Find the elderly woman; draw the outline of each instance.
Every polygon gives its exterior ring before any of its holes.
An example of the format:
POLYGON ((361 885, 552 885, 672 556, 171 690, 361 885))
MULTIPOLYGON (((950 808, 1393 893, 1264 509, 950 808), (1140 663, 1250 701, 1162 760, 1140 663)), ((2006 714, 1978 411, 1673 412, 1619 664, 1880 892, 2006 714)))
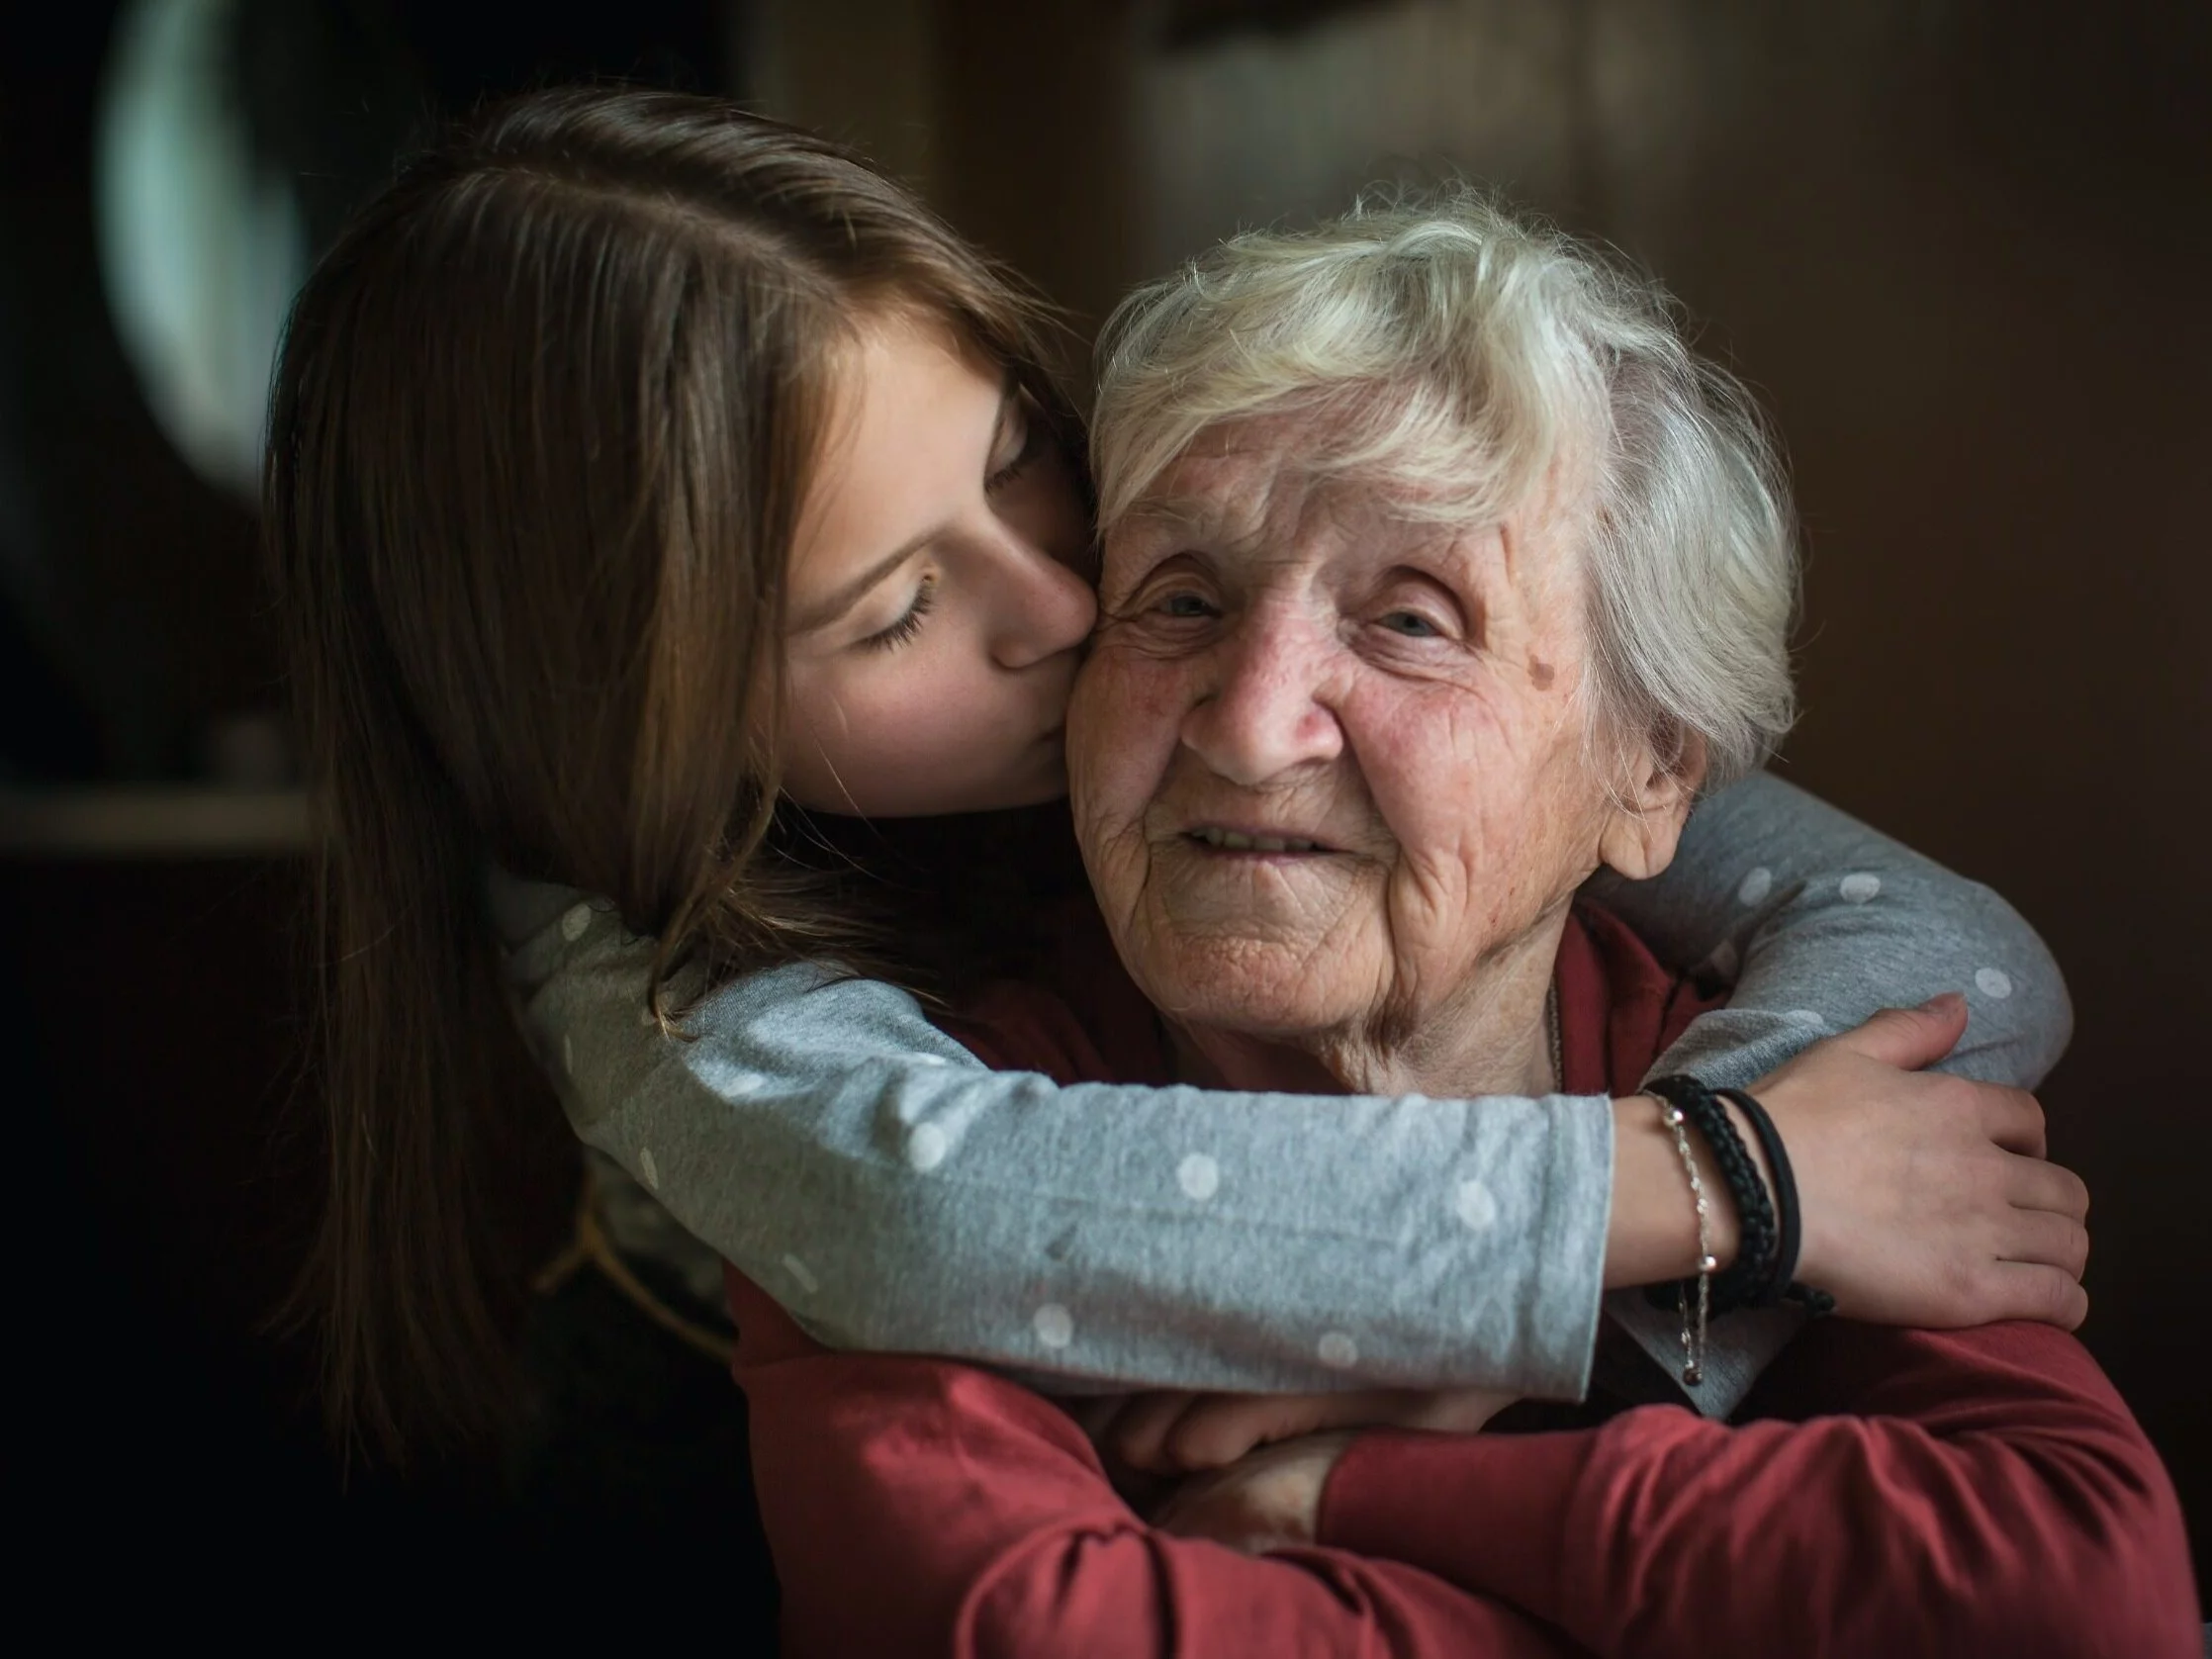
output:
MULTIPOLYGON (((1788 723, 1793 539, 1759 427, 1727 384, 1696 365, 1648 292, 1563 243, 1462 197, 1356 215, 1308 235, 1246 235, 1125 307, 1104 365, 1096 433, 1105 541, 1101 628, 1068 721, 1075 823, 1123 982, 1104 949, 1070 967, 1066 1000, 1009 988, 964 1034, 985 1058, 1068 1077, 1179 1077, 1246 1089, 1344 1093, 1627 1091, 1702 1003, 1620 926, 1576 900, 1594 871, 1632 880, 1664 869, 1698 790, 1755 767, 1788 723)), ((1806 1651, 2195 1653, 2193 1592, 2171 1488, 2125 1407, 2072 1336, 2040 1325, 1933 1335, 1828 1321, 1801 1335, 1731 1424, 1655 1404, 1542 1434, 1379 1432, 1288 1442, 1139 1515, 1065 1411, 1000 1377, 927 1358, 822 1353, 742 1279, 734 1282, 761 1495, 795 1649, 814 1652, 1745 1654, 1806 1651)), ((1379 1420, 1471 1428, 1497 1400, 1366 1400, 1379 1420)), ((1683 1161, 1718 1185, 1714 1144, 1682 1136, 1683 1161)), ((1344 1363, 1348 1336, 1328 1334, 1320 1357, 1344 1363)))

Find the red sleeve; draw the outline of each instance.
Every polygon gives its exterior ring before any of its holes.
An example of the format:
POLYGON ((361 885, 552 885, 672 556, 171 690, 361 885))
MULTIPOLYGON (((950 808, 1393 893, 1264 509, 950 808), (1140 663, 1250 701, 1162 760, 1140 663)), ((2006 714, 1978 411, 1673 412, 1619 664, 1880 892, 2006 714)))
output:
POLYGON ((1006 1380, 962 1364, 910 1356, 825 1352, 807 1341, 761 1292, 731 1274, 731 1300, 743 1336, 736 1372, 748 1395, 756 1485, 783 1591, 783 1652, 792 1659, 821 1655, 1117 1656, 1453 1656, 1457 1659, 1563 1659, 1580 1651, 1516 1611, 1451 1587, 1418 1568, 1324 1548, 1255 1559, 1204 1541, 1175 1538, 1149 1527, 1114 1493, 1087 1439, 1057 1407, 1006 1380))
POLYGON ((2178 1503, 2160 1460, 2107 1379, 2074 1339, 2046 1326, 2014 1324, 1944 1334, 1831 1322, 1800 1334, 1753 1394, 1740 1425, 1713 1424, 1680 1408, 1642 1408, 1592 1430, 1519 1436, 1366 1435, 1343 1456, 1324 1494, 1324 1542, 1420 1566, 1465 1589, 1509 1601, 1604 1656, 1707 1659, 1713 1654, 2047 1655, 2201 1659, 2202 1632, 2178 1503))

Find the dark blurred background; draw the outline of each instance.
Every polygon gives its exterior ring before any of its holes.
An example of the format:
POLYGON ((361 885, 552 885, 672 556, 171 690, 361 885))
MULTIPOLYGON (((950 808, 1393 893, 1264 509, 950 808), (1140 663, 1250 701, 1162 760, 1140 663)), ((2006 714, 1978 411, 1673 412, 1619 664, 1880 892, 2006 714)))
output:
MULTIPOLYGON (((302 818, 255 559, 251 488, 269 347, 286 299, 323 237, 424 123, 495 93, 591 74, 731 94, 862 143, 1091 326, 1127 285, 1242 224, 1334 211, 1363 182, 1463 170, 1657 268, 1777 415, 1789 443, 1812 555, 1801 658, 1806 709, 1784 774, 2009 896, 2045 933, 2071 976, 2080 1019, 2073 1053, 2045 1090, 2054 1149, 2096 1193, 2089 1340, 2169 1460, 2203 1548, 2212 1521, 2211 1206, 2212 871, 2207 868, 2212 440, 2212 9, 2198 0, 135 0, 38 8, 38 41, 0 61, 0 993, 19 1139, 15 1467, 37 1476, 53 1543, 94 1554, 142 1527, 267 1581, 273 1559, 400 1596, 421 1576, 368 1576, 393 1561, 486 1588, 543 1582, 548 1557, 488 1467, 340 1482, 306 1410, 303 1355, 264 1327, 295 1263, 315 1186, 312 1141, 290 1130, 298 1018, 290 966, 302 818)), ((556 1242, 566 1193, 547 1190, 544 1226, 556 1242)))

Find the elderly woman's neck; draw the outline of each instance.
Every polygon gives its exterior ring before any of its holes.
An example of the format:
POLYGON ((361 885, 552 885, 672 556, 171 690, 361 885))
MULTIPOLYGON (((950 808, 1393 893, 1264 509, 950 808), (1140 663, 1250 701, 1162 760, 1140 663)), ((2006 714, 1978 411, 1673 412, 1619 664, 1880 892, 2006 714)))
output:
POLYGON ((1379 1095, 1418 1093, 1441 1097, 1555 1093, 1564 1083, 1556 1071, 1550 992, 1564 913, 1485 964, 1477 973, 1450 993, 1416 1005, 1387 1006, 1353 1027, 1296 1036, 1262 1036, 1201 1026, 1171 1027, 1182 1076, 1202 1085, 1264 1092, 1338 1092, 1379 1095))

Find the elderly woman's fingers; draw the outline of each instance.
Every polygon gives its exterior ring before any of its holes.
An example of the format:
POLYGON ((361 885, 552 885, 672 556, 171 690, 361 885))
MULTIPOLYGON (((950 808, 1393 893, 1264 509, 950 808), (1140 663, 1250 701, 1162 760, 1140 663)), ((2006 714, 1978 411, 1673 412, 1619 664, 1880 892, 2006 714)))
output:
POLYGON ((1315 1541, 1321 1499, 1331 1472, 1354 1436, 1338 1433, 1309 1435, 1261 1450, 1224 1470, 1188 1480, 1153 1516, 1153 1524, 1175 1535, 1206 1538, 1251 1554, 1315 1541))
POLYGON ((1258 1447, 1330 1428, 1383 1421, 1382 1391, 1350 1391, 1341 1393, 1290 1395, 1215 1395, 1198 1397, 1168 1429, 1159 1451, 1169 1467, 1189 1472, 1224 1467, 1258 1447))
POLYGON ((1152 1473, 1174 1472, 1173 1465, 1166 1460, 1163 1449, 1167 1435, 1191 1402, 1202 1397, 1192 1391, 1160 1390, 1128 1395, 1109 1421, 1089 1430, 1094 1441, 1110 1456, 1130 1468, 1152 1473))

